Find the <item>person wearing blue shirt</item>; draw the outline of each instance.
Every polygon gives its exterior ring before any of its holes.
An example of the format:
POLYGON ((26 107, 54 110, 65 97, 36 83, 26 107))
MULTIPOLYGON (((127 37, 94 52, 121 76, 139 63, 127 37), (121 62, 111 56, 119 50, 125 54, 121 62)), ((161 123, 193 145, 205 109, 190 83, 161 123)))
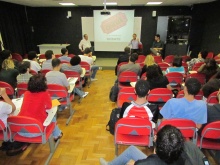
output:
POLYGON ((207 122, 207 107, 205 102, 201 100, 196 100, 194 97, 199 91, 201 87, 201 84, 197 79, 193 78, 189 78, 185 83, 184 90, 184 94, 185 94, 183 98, 174 98, 169 100, 163 107, 160 112, 163 117, 163 120, 175 118, 180 118, 187 119, 191 120, 195 122, 198 129, 201 128, 202 124, 208 123, 207 122))
POLYGON ((58 58, 62 61, 70 62, 71 58, 72 57, 68 57, 68 50, 66 48, 62 48, 61 50, 62 56, 58 58))
POLYGON ((182 58, 177 56, 175 57, 174 58, 173 63, 171 67, 168 67, 165 73, 166 74, 172 72, 178 72, 184 74, 185 74, 185 70, 183 66, 182 65, 182 58))

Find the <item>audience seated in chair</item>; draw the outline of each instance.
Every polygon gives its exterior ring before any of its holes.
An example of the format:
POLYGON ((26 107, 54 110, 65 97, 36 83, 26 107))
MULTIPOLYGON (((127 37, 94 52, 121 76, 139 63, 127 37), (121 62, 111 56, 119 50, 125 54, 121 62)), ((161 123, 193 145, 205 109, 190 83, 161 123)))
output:
POLYGON ((0 71, 2 67, 2 62, 6 59, 12 60, 14 64, 16 70, 19 64, 20 63, 16 60, 13 60, 12 58, 12 54, 10 50, 5 50, 7 49, 3 50, 0 52, 0 71))
POLYGON ((88 63, 89 65, 90 63, 91 73, 92 71, 91 77, 91 81, 95 81, 98 80, 94 77, 96 77, 96 74, 99 69, 99 67, 95 65, 92 57, 92 52, 90 48, 86 48, 84 51, 84 55, 79 55, 79 56, 81 59, 81 61, 84 61, 88 63))
POLYGON ((32 74, 29 73, 30 69, 30 62, 28 61, 24 61, 19 65, 18 70, 19 68, 19 73, 20 73, 17 77, 17 81, 18 85, 20 83, 27 83, 29 80, 31 76, 32 78, 32 74))
MULTIPOLYGON (((47 114, 46 110, 48 110, 52 108, 52 103, 51 98, 47 90, 46 78, 41 74, 37 74, 33 76, 32 76, 29 81, 28 84, 28 91, 25 92, 24 95, 23 101, 20 113, 17 115, 21 116, 25 116, 34 118, 38 120, 39 122, 44 123, 45 119, 47 118, 47 114)), ((55 141, 62 137, 62 133, 60 129, 56 126, 52 134, 53 134, 54 139, 55 141)), ((20 132, 19 135, 27 137, 35 137, 40 135, 26 132, 20 132)), ((56 118, 54 117, 52 121, 52 122, 56 122, 56 118)))
POLYGON ((212 78, 214 79, 210 79, 202 88, 203 93, 205 101, 209 96, 210 94, 214 92, 219 90, 220 86, 220 80, 216 78, 212 78))
POLYGON ((2 121, 5 125, 7 128, 7 119, 9 115, 10 114, 14 112, 16 108, 14 104, 11 100, 6 93, 6 89, 4 88, 0 88, 0 95, 3 99, 3 101, 0 101, 0 120, 2 120, 2 121))
POLYGON ((172 72, 178 72, 184 74, 185 74, 185 70, 183 66, 182 65, 182 58, 177 56, 175 56, 171 67, 168 67, 165 73, 166 74, 172 72))
POLYGON ((169 82, 166 76, 161 75, 160 73, 161 69, 159 72, 158 68, 159 69, 157 65, 152 65, 148 67, 147 78, 147 82, 148 82, 150 86, 150 90, 151 90, 155 88, 167 88, 171 90, 172 90, 172 88, 169 84, 169 82))
POLYGON ((40 73, 41 67, 38 62, 37 59, 37 53, 35 51, 31 51, 29 52, 28 53, 28 61, 30 61, 31 65, 31 70, 33 70, 38 73, 39 71, 40 73))
POLYGON ((130 51, 131 53, 130 47, 126 46, 124 49, 124 54, 121 54, 118 59, 117 64, 115 67, 115 75, 117 75, 117 74, 118 70, 117 72, 118 66, 119 64, 123 62, 128 62, 129 61, 130 51))
POLYGON ((58 58, 62 61, 70 62, 71 58, 69 57, 68 56, 68 50, 66 48, 62 48, 61 50, 62 56, 58 58))
POLYGON ((182 118, 191 120, 195 122, 197 126, 198 129, 201 128, 202 124, 208 123, 207 122, 207 109, 206 102, 205 102, 201 100, 196 100, 194 96, 200 91, 201 85, 199 81, 197 79, 193 78, 189 78, 185 83, 184 90, 184 97, 182 98, 174 98, 167 101, 160 111, 161 115, 163 116, 163 120, 174 118, 182 118))
POLYGON ((188 63, 187 61, 188 66, 188 70, 191 71, 194 65, 195 64, 200 62, 204 62, 208 54, 208 51, 204 50, 203 50, 199 52, 198 57, 199 58, 195 58, 191 59, 188 63))
MULTIPOLYGON (((64 86, 68 91, 70 88, 70 86, 65 74, 60 72, 61 66, 61 61, 58 59, 56 58, 52 60, 52 64, 53 70, 47 73, 46 75, 47 83, 50 84, 58 84, 64 86)), ((89 93, 86 93, 77 88, 74 88, 73 92, 77 94, 81 97, 84 98, 89 93)), ((61 111, 66 107, 63 107, 61 106, 59 110, 61 111)))
POLYGON ((42 70, 49 69, 47 70, 52 70, 52 59, 56 58, 55 57, 55 56, 52 50, 47 50, 45 53, 46 62, 45 60, 42 65, 42 70))
POLYGON ((0 72, 0 81, 1 81, 5 82, 9 84, 15 89, 17 85, 17 79, 16 79, 19 73, 17 69, 14 69, 14 64, 12 60, 10 59, 5 59, 2 64, 2 68, 0 72))
POLYGON ((175 165, 190 165, 188 164, 198 165, 203 164, 203 159, 204 155, 203 154, 192 142, 188 141, 189 142, 184 142, 184 139, 180 131, 180 130, 175 127, 170 125, 167 125, 158 131, 155 142, 154 154, 152 154, 148 156, 146 155, 137 148, 135 146, 131 146, 126 149, 123 153, 111 161, 107 162, 104 158, 100 158, 100 164, 103 165, 120 165, 124 164, 129 165, 166 165, 170 164, 175 165))

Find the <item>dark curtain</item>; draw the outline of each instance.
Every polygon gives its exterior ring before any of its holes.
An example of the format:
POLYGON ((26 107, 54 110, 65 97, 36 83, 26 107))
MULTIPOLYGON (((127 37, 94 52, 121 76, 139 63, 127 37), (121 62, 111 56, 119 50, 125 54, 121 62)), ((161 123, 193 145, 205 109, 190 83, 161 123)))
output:
POLYGON ((26 18, 25 7, 23 6, 11 4, 10 3, 0 2, 0 30, 2 37, 4 48, 12 51, 13 52, 23 55, 26 53, 30 46, 30 34, 31 34, 29 26, 26 18))

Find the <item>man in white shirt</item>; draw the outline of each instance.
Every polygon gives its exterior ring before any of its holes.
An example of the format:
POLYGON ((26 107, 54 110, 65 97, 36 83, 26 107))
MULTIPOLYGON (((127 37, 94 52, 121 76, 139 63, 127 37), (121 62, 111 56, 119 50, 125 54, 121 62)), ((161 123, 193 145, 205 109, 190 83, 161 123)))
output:
POLYGON ((130 41, 128 46, 132 45, 131 46, 131 54, 134 53, 138 53, 139 49, 139 44, 141 44, 141 43, 137 37, 138 36, 134 33, 132 37, 134 38, 130 41))
POLYGON ((84 61, 88 63, 89 64, 90 64, 91 71, 92 73, 91 77, 91 81, 95 81, 98 79, 95 79, 95 78, 97 71, 98 69, 99 71, 99 67, 95 65, 94 64, 92 56, 92 52, 90 48, 86 48, 84 51, 84 55, 79 55, 79 56, 81 59, 81 61, 84 61))
POLYGON ((41 67, 37 61, 37 53, 34 51, 30 51, 28 54, 28 60, 31 64, 31 70, 33 70, 38 73, 41 69, 41 67))
POLYGON ((87 48, 91 48, 91 43, 88 39, 88 35, 86 34, 84 34, 84 39, 81 40, 79 44, 79 48, 82 53, 84 53, 84 50, 87 48))

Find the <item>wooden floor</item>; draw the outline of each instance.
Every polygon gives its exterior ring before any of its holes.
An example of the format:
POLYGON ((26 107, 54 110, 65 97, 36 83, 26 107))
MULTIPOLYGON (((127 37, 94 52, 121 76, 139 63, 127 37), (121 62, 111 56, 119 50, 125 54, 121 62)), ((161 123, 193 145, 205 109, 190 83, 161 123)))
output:
MULTIPOLYGON (((68 116, 68 111, 64 112, 58 113, 58 120, 57 118, 58 125, 64 134, 56 151, 50 163, 52 165, 98 165, 100 156, 106 158, 104 159, 110 160, 114 158, 114 140, 113 136, 109 132, 104 129, 109 119, 110 114, 112 109, 116 107, 115 103, 111 102, 109 99, 109 93, 110 89, 114 82, 116 78, 113 70, 99 70, 97 74, 98 81, 92 82, 91 87, 85 87, 84 90, 89 92, 89 94, 86 98, 85 97, 79 105, 78 102, 78 97, 75 97, 75 99, 72 103, 75 110, 76 110, 72 120, 67 127, 65 123, 68 116)), ((46 159, 49 154, 49 145, 48 143, 44 145, 32 144, 28 147, 26 151, 19 155, 10 157, 6 156, 5 152, 0 151, 0 164, 9 165, 13 164, 20 165, 43 165, 46 159)), ((153 151, 142 147, 141 150, 148 154, 153 151)), ((126 147, 121 145, 118 152, 121 153, 126 147)))

